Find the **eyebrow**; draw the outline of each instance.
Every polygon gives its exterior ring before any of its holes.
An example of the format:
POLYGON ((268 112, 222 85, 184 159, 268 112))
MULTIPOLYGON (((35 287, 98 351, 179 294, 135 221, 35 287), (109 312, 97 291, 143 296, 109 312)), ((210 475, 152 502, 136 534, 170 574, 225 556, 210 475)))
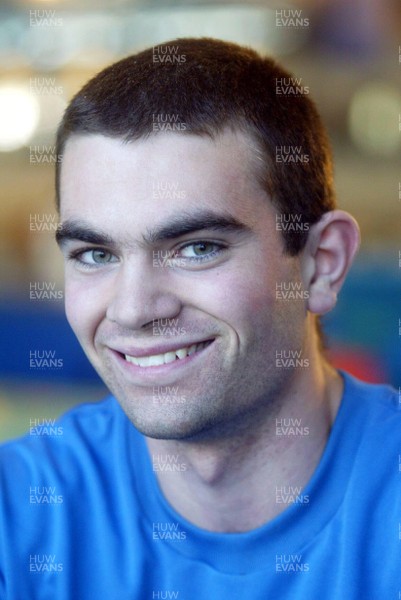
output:
POLYGON ((56 231, 55 237, 58 244, 61 248, 67 241, 75 241, 73 240, 99 245, 103 245, 114 246, 114 240, 106 233, 100 230, 96 230, 84 223, 79 221, 66 221, 61 226, 61 228, 56 231))
MULTIPOLYGON (((165 241, 175 239, 194 232, 205 230, 232 232, 251 232, 250 227, 228 214, 211 211, 200 211, 194 214, 183 214, 175 217, 160 227, 148 228, 143 238, 144 243, 151 245, 165 241)), ((116 242, 110 235, 103 231, 98 229, 94 229, 83 222, 79 221, 65 221, 56 233, 56 241, 61 248, 67 241, 80 241, 97 245, 103 245, 111 247, 115 246, 116 242)))
POLYGON ((147 233, 144 237, 144 241, 149 244, 153 244, 167 240, 175 239, 188 234, 203 230, 221 231, 230 232, 251 232, 249 227, 229 214, 223 213, 217 213, 213 211, 204 210, 193 214, 187 214, 185 213, 174 218, 161 227, 147 229, 147 233))

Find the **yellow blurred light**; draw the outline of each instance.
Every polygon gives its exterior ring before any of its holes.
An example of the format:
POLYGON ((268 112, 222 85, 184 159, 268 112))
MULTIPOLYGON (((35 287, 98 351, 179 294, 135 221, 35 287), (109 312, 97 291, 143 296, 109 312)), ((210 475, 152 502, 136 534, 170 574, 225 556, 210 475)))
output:
POLYGON ((378 156, 391 156, 396 154, 401 146, 401 133, 399 129, 399 124, 401 112, 401 95, 398 90, 390 85, 379 82, 371 82, 359 88, 352 98, 349 111, 349 128, 351 137, 354 143, 365 153, 378 156))
POLYGON ((13 151, 23 146, 29 141, 35 130, 39 122, 40 110, 37 98, 23 85, 11 84, 2 84, 0 87, 0 151, 13 151))

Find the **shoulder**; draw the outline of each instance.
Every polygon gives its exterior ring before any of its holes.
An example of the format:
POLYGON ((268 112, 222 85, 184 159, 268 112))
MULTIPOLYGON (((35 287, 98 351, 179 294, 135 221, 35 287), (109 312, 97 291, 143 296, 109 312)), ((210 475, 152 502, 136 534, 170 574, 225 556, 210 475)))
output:
POLYGON ((40 480, 47 475, 53 479, 58 473, 57 478, 68 469, 69 475, 83 467, 88 468, 92 464, 106 463, 112 447, 118 442, 121 434, 129 427, 133 429, 116 400, 111 396, 100 402, 80 405, 72 409, 56 420, 32 420, 29 431, 22 437, 0 445, 0 474, 4 485, 7 481, 13 486, 34 481, 40 476, 40 480))
POLYGON ((398 573, 400 556, 399 525, 399 508, 401 501, 401 435, 401 400, 399 391, 387 385, 373 384, 360 381, 348 374, 343 374, 345 383, 341 420, 341 433, 335 439, 335 452, 333 452, 333 462, 338 461, 345 465, 344 471, 350 475, 345 479, 345 492, 341 513, 341 527, 345 524, 350 532, 348 543, 355 555, 365 547, 364 558, 367 573, 374 573, 377 564, 383 557, 384 548, 388 565, 387 582, 398 573))
POLYGON ((43 444, 54 443, 59 440, 72 442, 79 432, 83 433, 88 427, 90 421, 91 425, 92 434, 97 435, 111 420, 115 419, 117 413, 116 408, 116 402, 114 398, 110 396, 99 402, 90 403, 78 405, 65 413, 57 419, 35 418, 30 418, 30 426, 26 434, 18 438, 5 442, 0 445, 0 451, 2 454, 14 451, 24 447, 38 447, 43 444))
POLYGON ((374 384, 361 381, 345 372, 341 372, 344 380, 344 400, 346 405, 346 409, 358 415, 363 418, 367 426, 372 425, 382 428, 395 426, 400 423, 401 415, 401 393, 391 386, 384 384, 374 384))
MULTIPOLYGON (((118 556, 117 540, 124 540, 125 528, 132 532, 131 539, 135 548, 140 547, 139 526, 141 507, 139 493, 143 477, 140 466, 143 454, 144 442, 114 398, 110 397, 102 402, 78 406, 54 422, 34 425, 25 436, 2 445, 0 451, 0 597, 2 588, 2 576, 11 589, 19 589, 13 598, 41 597, 40 591, 44 585, 35 564, 31 565, 31 555, 45 571, 42 578, 55 576, 50 572, 54 566, 66 567, 64 573, 58 573, 57 580, 63 597, 62 589, 70 589, 72 573, 77 586, 84 571, 92 572, 110 558, 108 552, 98 554, 91 552, 97 539, 102 547, 114 549, 118 556), (29 568, 28 576, 14 574, 29 568), (31 577, 32 567, 37 573, 31 577)), ((54 580, 48 579, 49 585, 56 585, 54 580)))
POLYGON ((398 390, 388 385, 365 383, 346 373, 342 373, 345 383, 344 394, 340 417, 345 438, 353 438, 354 442, 351 446, 353 450, 353 456, 349 458, 362 476, 371 479, 374 472, 377 483, 382 478, 381 484, 385 487, 391 486, 400 488, 398 478, 401 474, 399 467, 401 452, 401 438, 400 434, 401 422, 401 396, 398 390))

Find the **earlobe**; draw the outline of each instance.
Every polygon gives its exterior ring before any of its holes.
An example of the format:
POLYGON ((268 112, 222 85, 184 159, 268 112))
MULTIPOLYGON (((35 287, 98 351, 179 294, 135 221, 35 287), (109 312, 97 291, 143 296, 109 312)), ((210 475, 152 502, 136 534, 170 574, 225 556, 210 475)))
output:
POLYGON ((352 263, 360 241, 360 236, 358 224, 352 216, 341 210, 335 210, 327 213, 315 224, 311 227, 306 245, 304 249, 301 264, 302 274, 305 286, 309 291, 307 307, 310 312, 317 314, 324 314, 333 309, 337 300, 337 295, 343 284, 347 273, 352 263))
POLYGON ((320 276, 315 282, 310 285, 309 292, 308 305, 307 307, 310 312, 321 315, 327 313, 335 307, 337 300, 337 293, 332 289, 330 278, 326 276, 320 276))

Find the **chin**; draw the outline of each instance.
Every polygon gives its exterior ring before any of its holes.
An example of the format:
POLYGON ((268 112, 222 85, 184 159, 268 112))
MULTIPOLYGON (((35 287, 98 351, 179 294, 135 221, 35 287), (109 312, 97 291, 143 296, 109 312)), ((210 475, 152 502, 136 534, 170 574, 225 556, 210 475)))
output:
POLYGON ((141 415, 131 410, 127 407, 122 406, 127 416, 135 428, 143 435, 150 438, 163 440, 190 441, 194 441, 206 439, 214 437, 213 432, 216 428, 214 418, 206 418, 199 415, 193 415, 189 420, 188 415, 182 416, 169 414, 157 415, 153 414, 141 415))
POLYGON ((135 419, 130 419, 135 428, 146 437, 161 440, 172 440, 181 441, 195 439, 199 436, 203 428, 198 428, 192 424, 192 426, 175 424, 170 426, 166 423, 158 425, 157 423, 151 423, 147 424, 142 422, 138 423, 135 419))

